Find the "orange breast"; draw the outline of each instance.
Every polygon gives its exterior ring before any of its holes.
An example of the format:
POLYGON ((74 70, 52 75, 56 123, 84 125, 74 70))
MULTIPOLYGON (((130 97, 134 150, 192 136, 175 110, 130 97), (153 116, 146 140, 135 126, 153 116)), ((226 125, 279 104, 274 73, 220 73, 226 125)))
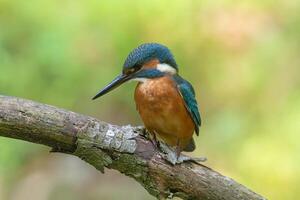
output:
POLYGON ((135 92, 135 100, 137 108, 146 128, 160 139, 172 146, 176 146, 179 142, 180 149, 183 149, 189 142, 192 137, 194 130, 194 124, 186 108, 185 109, 184 101, 179 93, 173 80, 168 76, 159 78, 151 79, 137 85, 135 92))

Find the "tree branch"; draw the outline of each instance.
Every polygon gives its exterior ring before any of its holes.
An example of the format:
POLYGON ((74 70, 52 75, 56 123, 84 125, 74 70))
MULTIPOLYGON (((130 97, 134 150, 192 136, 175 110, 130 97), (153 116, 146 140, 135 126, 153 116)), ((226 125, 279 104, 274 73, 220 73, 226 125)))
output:
POLYGON ((124 126, 120 127, 103 122, 96 119, 69 111, 23 99, 3 96, 0 95, 0 136, 9 137, 45 145, 52 147, 52 151, 72 154, 79 157, 92 165, 102 172, 104 172, 104 167, 117 170, 124 174, 133 178, 137 181, 152 195, 160 199, 173 196, 181 197, 183 199, 188 199, 215 200, 219 199, 234 200, 249 199, 260 200, 265 198, 253 192, 247 188, 231 179, 222 175, 203 165, 188 162, 180 164, 174 166, 165 161, 156 150, 150 141, 141 136, 142 128, 138 127, 124 126))

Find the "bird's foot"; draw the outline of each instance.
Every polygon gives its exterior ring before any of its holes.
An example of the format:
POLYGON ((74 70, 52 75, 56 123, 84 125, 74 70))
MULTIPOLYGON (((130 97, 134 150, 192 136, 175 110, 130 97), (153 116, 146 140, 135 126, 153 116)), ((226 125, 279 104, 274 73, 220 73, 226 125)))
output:
POLYGON ((157 139, 155 135, 156 134, 151 134, 151 132, 150 132, 145 128, 143 128, 142 135, 142 136, 148 140, 150 140, 153 145, 159 149, 160 147, 160 143, 157 139))
POLYGON ((169 147, 169 146, 164 143, 160 143, 160 147, 161 151, 160 153, 162 157, 173 165, 178 164, 189 161, 197 163, 201 162, 205 162, 207 160, 205 157, 193 158, 188 156, 181 153, 178 154, 178 152, 176 148, 169 147))
POLYGON ((150 140, 151 138, 150 132, 144 127, 142 127, 141 136, 142 136, 146 139, 150 140))

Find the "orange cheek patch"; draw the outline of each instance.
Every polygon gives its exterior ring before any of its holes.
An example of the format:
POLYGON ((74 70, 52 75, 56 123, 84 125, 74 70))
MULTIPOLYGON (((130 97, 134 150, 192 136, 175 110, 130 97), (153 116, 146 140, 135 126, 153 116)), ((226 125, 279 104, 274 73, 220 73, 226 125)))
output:
POLYGON ((145 69, 156 68, 157 64, 159 64, 160 63, 158 59, 153 59, 149 61, 144 64, 142 68, 145 69))

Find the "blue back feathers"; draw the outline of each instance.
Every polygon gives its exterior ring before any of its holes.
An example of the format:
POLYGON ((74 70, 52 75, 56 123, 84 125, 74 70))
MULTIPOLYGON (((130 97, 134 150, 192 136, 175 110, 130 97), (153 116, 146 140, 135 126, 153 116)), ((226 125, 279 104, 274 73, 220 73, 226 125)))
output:
POLYGON ((201 118, 198 110, 198 106, 197 102, 195 98, 195 93, 193 88, 191 84, 187 81, 182 78, 178 75, 174 75, 173 78, 177 85, 179 91, 184 100, 185 104, 186 107, 190 114, 195 125, 195 131, 198 136, 199 134, 199 126, 201 126, 201 118))
POLYGON ((177 70, 178 70, 176 62, 172 54, 169 49, 165 46, 157 43, 146 43, 139 46, 132 51, 130 53, 126 59, 123 68, 127 69, 129 68, 136 67, 140 67, 145 63, 153 59, 157 59, 161 62, 159 63, 164 63, 168 64, 177 70))

